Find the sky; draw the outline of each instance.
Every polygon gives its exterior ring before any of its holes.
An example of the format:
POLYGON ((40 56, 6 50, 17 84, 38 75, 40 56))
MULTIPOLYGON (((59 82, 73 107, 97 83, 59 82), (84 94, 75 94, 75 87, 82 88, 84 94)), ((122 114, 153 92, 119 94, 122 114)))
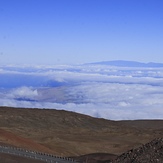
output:
POLYGON ((92 62, 114 60, 128 60, 144 62, 163 62, 163 31, 162 33, 163 25, 163 0, 0 0, 0 64, 72 64, 88 63, 92 62))

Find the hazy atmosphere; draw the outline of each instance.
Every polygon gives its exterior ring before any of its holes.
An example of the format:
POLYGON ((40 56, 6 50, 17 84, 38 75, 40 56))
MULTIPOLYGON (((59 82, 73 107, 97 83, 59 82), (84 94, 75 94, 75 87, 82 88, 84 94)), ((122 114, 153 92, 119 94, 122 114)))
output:
POLYGON ((163 31, 163 13, 162 9, 163 5, 163 0, 76 0, 0 0, 0 101, 0 105, 4 106, 61 109, 87 114, 93 116, 116 120, 127 119, 163 119, 163 65, 154 63, 163 63, 163 31), (101 61, 111 61, 113 60, 119 60, 113 63, 105 63, 101 61), (137 61, 139 62, 123 62, 121 61, 137 61), (146 63, 153 62, 148 64, 137 63, 140 62, 146 63))

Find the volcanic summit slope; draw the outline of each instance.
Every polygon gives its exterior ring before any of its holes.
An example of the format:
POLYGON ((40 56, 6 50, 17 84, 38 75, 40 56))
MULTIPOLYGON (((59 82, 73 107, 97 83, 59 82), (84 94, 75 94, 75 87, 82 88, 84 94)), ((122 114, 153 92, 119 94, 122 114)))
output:
POLYGON ((20 108, 0 107, 0 144, 6 144, 11 146, 15 146, 28 149, 50 153, 61 156, 71 156, 76 157, 80 156, 95 153, 92 157, 97 158, 98 153, 105 161, 104 155, 100 153, 108 154, 107 158, 108 157, 113 156, 114 158, 119 155, 131 149, 135 149, 142 145, 147 143, 156 138, 162 137, 163 133, 163 120, 148 120, 126 121, 114 121, 103 119, 95 118, 85 115, 67 111, 62 110, 48 109, 32 109, 20 108))
POLYGON ((141 146, 141 147, 135 149, 129 150, 131 151, 126 152, 118 157, 113 163, 163 163, 163 138, 157 138, 146 144, 141 146))

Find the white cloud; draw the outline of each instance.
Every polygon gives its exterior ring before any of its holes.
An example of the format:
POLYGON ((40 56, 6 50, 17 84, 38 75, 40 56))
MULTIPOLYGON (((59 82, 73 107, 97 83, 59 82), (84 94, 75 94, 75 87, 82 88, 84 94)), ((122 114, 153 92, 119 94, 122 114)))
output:
POLYGON ((62 109, 70 111, 74 111, 80 113, 90 115, 96 117, 110 119, 114 120, 131 119, 162 119, 163 112, 162 107, 162 105, 158 105, 157 107, 153 108, 153 105, 149 106, 143 107, 145 106, 134 107, 136 106, 128 107, 110 107, 109 105, 105 104, 95 104, 91 103, 79 104, 70 103, 64 104, 55 103, 45 102, 37 102, 21 101, 11 100, 7 99, 3 100, 1 98, 0 103, 3 106, 25 107, 28 108, 48 108, 62 110, 62 109))
POLYGON ((24 87, 26 86, 15 89, 11 90, 7 95, 8 98, 12 98, 13 99, 17 98, 28 99, 33 99, 37 97, 38 95, 37 89, 33 89, 30 87, 24 87))
POLYGON ((1 88, 0 97, 0 105, 5 106, 23 107, 42 108, 51 108, 62 109, 87 114, 93 116, 116 120, 125 119, 163 119, 163 108, 162 110, 163 102, 163 69, 159 68, 154 69, 144 68, 121 68, 102 66, 97 66, 70 66, 34 67, 29 69, 29 67, 18 68, 12 69, 12 67, 1 68, 0 75, 1 79, 0 84, 1 88), (12 85, 15 81, 16 85, 12 85), (51 83, 51 85, 47 84, 51 83))

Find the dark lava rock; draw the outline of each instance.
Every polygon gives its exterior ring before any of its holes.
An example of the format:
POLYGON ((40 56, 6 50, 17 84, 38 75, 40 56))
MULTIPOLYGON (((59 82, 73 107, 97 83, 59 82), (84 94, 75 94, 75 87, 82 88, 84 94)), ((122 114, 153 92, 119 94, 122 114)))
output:
POLYGON ((131 150, 117 157, 118 158, 114 161, 111 162, 114 163, 163 163, 163 138, 158 138, 146 144, 141 146, 141 147, 134 149, 131 150))

